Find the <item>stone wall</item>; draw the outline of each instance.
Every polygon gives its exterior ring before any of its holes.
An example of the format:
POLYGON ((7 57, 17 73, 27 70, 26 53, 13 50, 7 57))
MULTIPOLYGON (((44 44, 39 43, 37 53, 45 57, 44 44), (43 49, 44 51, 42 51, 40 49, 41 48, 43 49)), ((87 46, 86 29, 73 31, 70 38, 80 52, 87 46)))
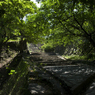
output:
POLYGON ((63 46, 65 45, 57 46, 56 46, 54 51, 55 53, 59 53, 60 55, 64 55, 62 54, 66 55, 77 54, 78 52, 77 48, 72 44, 72 45, 63 46))

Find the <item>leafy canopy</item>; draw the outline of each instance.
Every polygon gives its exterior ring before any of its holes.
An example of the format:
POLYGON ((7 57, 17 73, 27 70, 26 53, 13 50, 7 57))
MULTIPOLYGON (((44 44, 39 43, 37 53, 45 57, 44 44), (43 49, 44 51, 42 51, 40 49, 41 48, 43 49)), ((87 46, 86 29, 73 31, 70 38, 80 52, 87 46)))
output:
POLYGON ((0 1, 0 32, 1 30, 0 35, 0 43, 2 44, 6 43, 9 39, 13 39, 17 37, 24 36, 23 33, 24 35, 24 29, 27 30, 25 27, 26 27, 24 20, 23 22, 23 17, 27 15, 28 14, 32 14, 36 12, 37 8, 35 4, 33 2, 25 0, 3 0, 5 1, 0 1))
POLYGON ((84 46, 86 47, 85 51, 93 52, 94 49, 95 51, 95 40, 94 42, 95 34, 95 27, 94 29, 95 23, 95 7, 94 3, 89 1, 89 0, 57 0, 42 0, 42 4, 40 9, 39 10, 40 15, 38 15, 40 19, 38 21, 42 22, 41 23, 41 27, 45 26, 44 27, 43 31, 47 30, 49 34, 46 38, 48 41, 45 42, 47 43, 51 43, 53 42, 55 46, 59 44, 63 44, 63 43, 67 44, 71 44, 72 43, 76 46, 80 46, 79 50, 80 49, 84 50, 84 46), (43 15, 44 14, 46 15, 43 15), (47 23, 44 23, 45 22, 47 23), (87 48, 88 47, 90 48, 87 48))

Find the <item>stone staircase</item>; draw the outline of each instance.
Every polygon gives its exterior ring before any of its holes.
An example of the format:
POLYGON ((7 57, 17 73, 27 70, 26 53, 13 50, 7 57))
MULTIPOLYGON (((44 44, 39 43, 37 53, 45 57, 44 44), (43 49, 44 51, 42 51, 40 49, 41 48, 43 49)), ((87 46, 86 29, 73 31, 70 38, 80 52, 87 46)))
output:
MULTIPOLYGON (((95 67, 88 65, 82 64, 82 63, 71 64, 69 60, 66 65, 66 61, 62 60, 57 61, 53 61, 52 63, 52 59, 49 60, 51 61, 43 61, 43 56, 39 56, 41 57, 40 59, 37 55, 38 59, 36 62, 36 60, 32 60, 30 65, 29 72, 30 70, 29 75, 29 88, 32 95, 95 95, 95 81, 94 83, 93 79, 95 76, 95 67), (58 65, 58 62, 60 63, 60 61, 61 61, 61 64, 58 65), (41 65, 38 64, 42 63, 41 64, 41 65), (55 64, 52 64, 53 62, 55 64), (41 59, 42 57, 42 61, 41 59), (46 63, 46 67, 45 65, 46 63)), ((47 57, 49 56, 44 55, 47 57)), ((55 58, 57 59, 56 56, 55 58)), ((32 56, 31 58, 33 58, 32 56)))

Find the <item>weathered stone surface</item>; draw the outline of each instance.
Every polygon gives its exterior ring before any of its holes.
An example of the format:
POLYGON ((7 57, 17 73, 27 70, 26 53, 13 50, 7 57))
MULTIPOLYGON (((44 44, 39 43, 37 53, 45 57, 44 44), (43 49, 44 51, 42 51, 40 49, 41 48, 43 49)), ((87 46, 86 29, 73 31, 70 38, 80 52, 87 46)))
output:
MULTIPOLYGON (((77 61, 67 60, 58 55, 49 55, 44 53, 40 53, 42 54, 36 56, 35 54, 35 57, 41 57, 42 61, 37 61, 35 60, 34 62, 42 63, 42 67, 45 70, 50 73, 52 74, 50 75, 54 75, 54 76, 53 78, 56 79, 54 77, 57 77, 57 79, 59 79, 67 84, 67 86, 71 87, 70 89, 73 93, 73 95, 79 95, 80 92, 82 91, 79 91, 84 89, 82 87, 85 83, 86 85, 88 81, 90 76, 94 73, 95 73, 95 67, 93 66, 87 65, 85 64, 81 61, 77 61), (47 64, 46 66, 44 65, 43 64, 47 64), (76 93, 77 90, 79 93, 76 93), (60 63, 61 61, 61 65, 60 63), (78 90, 79 89, 81 90, 78 90)), ((50 80, 50 76, 46 74, 46 75, 41 73, 44 73, 39 71, 38 70, 39 74, 38 76, 42 78, 50 81, 53 83, 54 83, 54 81, 52 78, 52 81, 50 80)), ((94 93, 95 91, 92 90, 94 90, 95 90, 93 86, 93 89, 92 88, 90 92, 89 88, 88 90, 87 90, 85 95, 95 95, 93 94, 90 94, 91 92, 92 91, 92 93, 94 93)), ((58 86, 59 85, 57 82, 55 86, 58 86)), ((65 94, 68 95, 72 95, 70 94, 65 94)), ((61 95, 63 94, 58 94, 61 95)), ((33 54, 32 56, 34 56, 33 54)), ((62 85, 61 86, 62 88, 62 85)))
POLYGON ((95 95, 95 80, 89 87, 85 93, 84 95, 95 95))
POLYGON ((71 88, 72 91, 75 87, 76 87, 83 81, 93 73, 95 72, 95 70, 92 66, 92 69, 90 66, 84 65, 80 66, 74 65, 66 65, 64 66, 44 66, 45 69, 52 72, 57 76, 59 77, 67 83, 71 88))

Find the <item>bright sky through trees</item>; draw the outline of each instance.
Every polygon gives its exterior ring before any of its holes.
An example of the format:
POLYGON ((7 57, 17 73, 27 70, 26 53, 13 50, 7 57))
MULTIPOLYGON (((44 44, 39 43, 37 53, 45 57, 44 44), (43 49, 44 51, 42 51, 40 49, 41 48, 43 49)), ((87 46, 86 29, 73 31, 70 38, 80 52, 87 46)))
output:
POLYGON ((36 0, 29 0, 32 1, 38 6, 36 7, 40 7, 41 5, 41 3, 37 3, 36 0))
MULTIPOLYGON (((36 2, 36 0, 29 0, 32 1, 36 4, 38 8, 41 6, 41 3, 36 2)), ((26 16, 22 19, 25 21, 26 20, 26 16)))

